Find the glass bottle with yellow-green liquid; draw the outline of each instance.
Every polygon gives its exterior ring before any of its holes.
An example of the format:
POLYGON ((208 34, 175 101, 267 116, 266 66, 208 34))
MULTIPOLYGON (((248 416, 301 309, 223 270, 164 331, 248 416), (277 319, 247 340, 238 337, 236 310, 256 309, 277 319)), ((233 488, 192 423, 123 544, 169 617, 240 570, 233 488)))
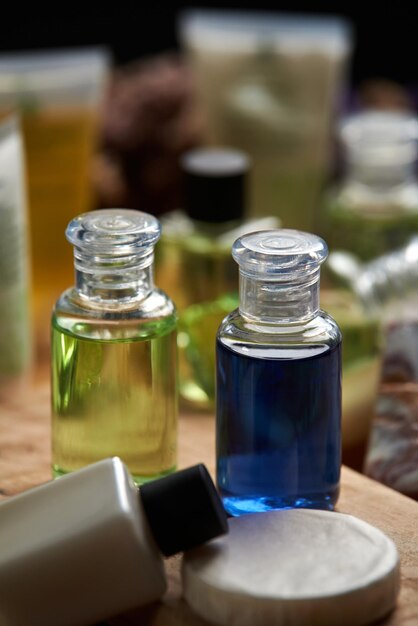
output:
POLYGON ((322 301, 338 322, 344 337, 343 372, 343 415, 344 447, 352 450, 359 468, 369 432, 371 418, 373 414, 380 368, 381 337, 379 316, 376 311, 366 307, 350 285, 358 277, 360 265, 346 263, 348 252, 359 264, 370 261, 406 244, 413 232, 418 232, 418 184, 415 172, 417 154, 418 122, 409 113, 369 110, 343 119, 339 130, 345 164, 344 173, 337 185, 330 189, 323 202, 319 231, 329 244, 331 254, 324 268, 322 286, 322 301), (341 272, 350 276, 349 282, 341 278, 341 272))
POLYGON ((231 246, 237 237, 250 231, 278 227, 279 221, 274 216, 250 220, 246 218, 247 191, 250 160, 244 152, 229 148, 211 148, 195 149, 184 154, 180 164, 184 179, 184 209, 167 214, 162 220, 163 229, 161 245, 157 255, 157 275, 159 284, 173 296, 179 311, 179 333, 178 342, 180 358, 179 378, 180 396, 186 405, 203 410, 213 409, 215 396, 215 338, 220 323, 234 305, 238 296, 238 271, 230 253, 231 246))
POLYGON ((173 471, 176 465, 177 400, 176 373, 176 313, 173 303, 164 292, 154 287, 153 278, 154 247, 160 236, 160 224, 153 216, 133 210, 107 209, 83 214, 70 222, 66 232, 67 239, 74 245, 76 285, 64 292, 56 303, 52 318, 52 462, 54 475, 59 476, 106 457, 119 456, 127 465, 136 483, 140 484, 173 471))
POLYGON ((340 135, 345 155, 345 174, 340 184, 330 191, 323 205, 321 229, 329 244, 331 250, 347 250, 363 261, 368 261, 406 244, 413 232, 418 232, 418 183, 415 173, 415 165, 417 158, 418 120, 406 113, 369 111, 348 117, 340 126, 340 135))

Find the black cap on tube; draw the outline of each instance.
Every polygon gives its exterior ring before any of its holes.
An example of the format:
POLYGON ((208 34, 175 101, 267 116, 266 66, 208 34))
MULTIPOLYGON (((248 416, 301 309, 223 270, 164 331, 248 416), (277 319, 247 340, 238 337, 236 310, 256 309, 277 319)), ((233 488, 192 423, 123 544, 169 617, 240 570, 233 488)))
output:
POLYGON ((241 151, 223 148, 202 148, 186 152, 181 159, 181 165, 184 176, 185 211, 192 219, 205 222, 218 223, 241 219, 245 212, 246 190, 246 181, 249 168, 249 157, 241 151))
POLYGON ((204 464, 200 464, 174 473, 166 477, 144 484, 139 491, 143 506, 153 535, 162 553, 167 556, 193 548, 211 539, 228 532, 227 517, 213 482, 204 464))

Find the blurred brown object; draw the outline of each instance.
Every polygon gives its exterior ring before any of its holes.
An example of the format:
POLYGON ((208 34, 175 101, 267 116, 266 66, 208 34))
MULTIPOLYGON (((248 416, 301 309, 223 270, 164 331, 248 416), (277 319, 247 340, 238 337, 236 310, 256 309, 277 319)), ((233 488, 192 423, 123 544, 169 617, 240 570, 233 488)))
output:
POLYGON ((408 111, 413 110, 413 104, 407 92, 407 90, 397 83, 389 80, 381 79, 371 79, 362 83, 359 88, 359 96, 362 108, 369 108, 385 110, 401 110, 408 111))
POLYGON ((383 357, 381 383, 376 405, 376 414, 373 420, 370 439, 365 464, 365 474, 418 501, 418 325, 415 321, 394 323, 386 331, 386 344, 383 357))
POLYGON ((191 73, 181 58, 176 55, 168 54, 154 58, 139 61, 116 71, 105 99, 103 116, 101 150, 96 161, 94 177, 101 207, 118 206, 143 210, 154 214, 158 214, 181 206, 181 177, 178 163, 180 155, 185 151, 202 143, 202 126, 194 102, 194 91, 191 73))

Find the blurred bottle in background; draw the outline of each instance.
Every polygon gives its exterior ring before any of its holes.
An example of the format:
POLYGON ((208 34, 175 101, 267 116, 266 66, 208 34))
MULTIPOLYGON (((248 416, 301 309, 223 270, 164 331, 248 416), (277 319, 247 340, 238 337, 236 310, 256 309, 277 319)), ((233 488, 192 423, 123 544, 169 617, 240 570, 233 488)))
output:
POLYGON ((339 284, 346 286, 361 304, 365 311, 379 319, 382 326, 387 327, 394 323, 412 319, 418 316, 417 310, 418 296, 418 233, 410 238, 406 245, 391 252, 380 256, 366 263, 361 262, 354 254, 342 251, 335 251, 330 254, 328 260, 328 270, 339 284))
POLYGON ((0 398, 13 397, 19 386, 27 379, 32 357, 32 346, 30 326, 29 287, 28 230, 26 204, 23 146, 19 125, 16 118, 12 117, 4 120, 0 125, 0 398))
POLYGON ((343 441, 343 462, 359 470, 362 469, 377 393, 381 362, 381 326, 379 316, 375 309, 363 302, 356 290, 357 280, 360 269, 360 262, 355 256, 346 252, 331 251, 322 271, 321 282, 321 301, 326 310, 335 318, 341 330, 343 337, 342 419, 343 441))
POLYGON ((333 270, 349 287, 367 313, 379 319, 383 330, 383 354, 380 375, 379 391, 372 416, 371 432, 364 468, 368 475, 411 497, 418 499, 418 476, 417 471, 418 453, 418 236, 414 236, 404 247, 364 264, 347 253, 335 253, 330 256, 330 263, 333 270))
POLYGON ((347 250, 364 261, 373 259, 406 243, 413 232, 418 232, 418 182, 414 170, 417 157, 418 120, 407 113, 375 111, 367 111, 348 118, 340 126, 340 136, 345 153, 346 172, 339 186, 330 191, 324 203, 320 229, 330 246, 330 250, 347 250))
POLYGON ((61 235, 70 218, 91 208, 92 200, 90 177, 91 159, 95 144, 99 105, 109 62, 107 51, 100 49, 1 55, 0 60, 0 116, 11 109, 20 112, 27 161, 31 256, 33 284, 33 301, 38 352, 42 352, 48 345, 50 311, 54 301, 61 291, 72 283, 71 262, 72 252, 70 246, 63 245, 61 235))
MULTIPOLYGON (((344 152, 346 170, 342 181, 325 196, 318 228, 330 246, 331 253, 323 273, 324 300, 330 299, 328 307, 342 329, 344 340, 343 422, 346 427, 344 443, 345 449, 350 448, 355 458, 344 459, 351 464, 361 468, 375 403, 380 370, 380 320, 382 312, 358 295, 358 288, 366 278, 359 278, 361 270, 359 262, 374 259, 407 242, 413 232, 418 230, 418 185, 414 171, 417 154, 418 122, 409 113, 372 110, 348 117, 340 126, 340 137, 344 152), (332 301, 346 303, 339 311, 333 308, 332 301)), ((373 277, 374 288, 378 288, 373 277)))
POLYGON ((379 319, 375 311, 365 308, 353 285, 357 277, 358 261, 347 264, 341 276, 338 262, 341 256, 354 260, 353 256, 331 252, 323 267, 321 279, 321 299, 324 309, 328 311, 337 322, 343 335, 342 418, 343 446, 343 462, 359 470, 362 468, 376 397, 380 370, 381 348, 381 333, 379 319), (334 260, 338 261, 334 268, 334 260))
POLYGON ((231 259, 228 233, 241 225, 244 216, 247 197, 247 177, 250 165, 247 155, 239 151, 228 149, 197 149, 185 153, 180 162, 184 177, 184 210, 168 213, 162 220, 163 234, 160 249, 160 271, 165 283, 160 286, 169 291, 180 311, 185 310, 189 305, 212 300, 220 294, 228 293, 237 289, 237 276, 236 265, 231 259))
POLYGON ((321 302, 324 309, 328 311, 337 322, 343 335, 342 367, 343 371, 342 384, 342 422, 343 444, 343 462, 360 470, 362 466, 375 403, 380 369, 381 339, 379 322, 375 315, 365 310, 355 294, 347 288, 332 288, 324 275, 324 285, 321 289, 321 302))
POLYGON ((234 146, 249 153, 252 161, 251 211, 253 215, 277 215, 283 226, 311 231, 315 222, 314 211, 328 170, 332 119, 337 97, 341 91, 345 68, 351 48, 350 28, 343 19, 256 13, 234 13, 210 11, 190 11, 182 15, 180 22, 180 38, 188 54, 195 78, 198 101, 206 120, 206 140, 209 144, 234 146))
POLYGON ((182 398, 201 408, 212 408, 214 399, 215 337, 220 322, 230 309, 232 299, 235 303, 238 289, 238 276, 237 267, 231 256, 231 246, 237 237, 252 230, 277 227, 279 221, 275 218, 245 220, 247 197, 247 180, 250 164, 248 156, 238 150, 208 148, 189 151, 180 159, 184 177, 184 210, 171 212, 162 218, 162 236, 160 248, 157 252, 157 282, 174 300, 179 311, 180 391, 182 398))

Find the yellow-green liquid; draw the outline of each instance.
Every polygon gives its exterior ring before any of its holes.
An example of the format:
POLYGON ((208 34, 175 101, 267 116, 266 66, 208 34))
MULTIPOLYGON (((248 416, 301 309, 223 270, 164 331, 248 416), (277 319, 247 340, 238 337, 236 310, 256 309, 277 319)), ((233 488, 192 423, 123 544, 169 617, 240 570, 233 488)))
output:
POLYGON ((160 247, 156 253, 156 269, 157 283, 163 290, 169 294, 181 314, 188 307, 197 303, 211 302, 223 294, 238 290, 238 267, 231 255, 231 244, 219 244, 208 236, 194 234, 175 237, 163 236, 160 247))
POLYGON ((136 338, 132 338, 132 322, 127 333, 119 323, 113 327, 103 322, 92 331, 84 324, 75 324, 71 330, 61 328, 58 318, 53 318, 52 343, 52 458, 54 476, 59 476, 107 457, 118 456, 126 463, 136 483, 139 484, 174 471, 176 464, 177 400, 176 387, 176 322, 174 317, 152 325, 149 331, 141 329, 136 338), (89 331, 93 338, 85 338, 89 331))
POLYGON ((178 343, 180 358, 179 384, 181 397, 188 403, 199 409, 214 409, 215 403, 215 383, 216 337, 221 321, 239 304, 238 293, 223 295, 212 302, 196 304, 187 308, 180 318, 179 328, 178 343))
MULTIPOLYGON (((221 243, 208 233, 195 233, 173 236, 163 234, 161 245, 157 250, 157 283, 175 302, 179 312, 179 389, 181 398, 185 404, 201 410, 211 410, 214 406, 215 382, 215 346, 216 334, 221 321, 232 309, 229 297, 225 296, 227 305, 222 298, 223 294, 234 292, 238 290, 238 266, 232 257, 229 243, 221 243)), ((221 224, 211 226, 219 229, 218 236, 226 226, 221 224)))

